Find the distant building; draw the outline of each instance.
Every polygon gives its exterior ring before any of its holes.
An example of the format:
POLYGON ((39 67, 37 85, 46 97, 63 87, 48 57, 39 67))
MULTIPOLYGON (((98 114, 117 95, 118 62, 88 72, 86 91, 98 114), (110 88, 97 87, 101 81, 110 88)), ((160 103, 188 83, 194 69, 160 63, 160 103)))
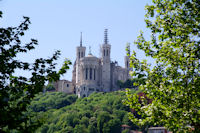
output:
POLYGON ((106 30, 105 28, 104 37, 104 42, 101 46, 100 53, 101 53, 101 57, 97 57, 93 55, 92 54, 90 49, 89 53, 86 57, 86 49, 87 48, 82 45, 82 34, 81 37, 80 44, 81 45, 76 48, 76 60, 74 64, 73 71, 72 84, 74 85, 76 93, 79 97, 86 97, 90 95, 91 93, 100 91, 103 92, 108 92, 118 90, 119 88, 117 85, 117 81, 120 80, 125 81, 130 78, 129 73, 130 69, 129 64, 129 57, 125 55, 125 67, 118 66, 118 62, 112 62, 110 58, 111 52, 111 46, 108 42, 107 28, 106 30))
POLYGON ((63 92, 70 94, 73 94, 74 92, 74 86, 71 84, 73 83, 67 80, 60 80, 58 81, 53 83, 54 88, 55 86, 56 91, 63 92))
MULTIPOLYGON (((101 46, 100 52, 102 56, 98 58, 91 53, 91 49, 90 48, 89 53, 86 57, 86 49, 87 48, 82 45, 82 33, 81 35, 80 44, 81 45, 76 48, 76 59, 73 66, 72 78, 72 82, 64 80, 57 81, 54 85, 57 91, 63 91, 61 92, 71 93, 73 92, 79 96, 77 97, 86 97, 90 95, 91 93, 96 92, 106 92, 115 91, 120 89, 117 83, 118 80, 125 81, 130 78, 129 73, 131 69, 129 66, 129 57, 127 56, 124 57, 125 65, 125 67, 118 66, 118 62, 112 62, 110 58, 111 52, 111 46, 108 42, 108 36, 107 29, 105 29, 104 36, 104 42, 101 46), (66 86, 69 85, 69 87, 66 86)), ((130 52, 130 48, 128 45, 128 49, 130 52)))

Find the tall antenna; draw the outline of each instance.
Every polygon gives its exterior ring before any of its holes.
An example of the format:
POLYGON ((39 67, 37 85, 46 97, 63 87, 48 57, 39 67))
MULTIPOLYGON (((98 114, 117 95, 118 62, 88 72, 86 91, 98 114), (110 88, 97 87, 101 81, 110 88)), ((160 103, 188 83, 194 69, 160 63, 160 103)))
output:
POLYGON ((104 34, 104 44, 108 44, 108 29, 105 29, 104 34))
POLYGON ((82 47, 82 33, 81 31, 80 42, 80 47, 82 47))

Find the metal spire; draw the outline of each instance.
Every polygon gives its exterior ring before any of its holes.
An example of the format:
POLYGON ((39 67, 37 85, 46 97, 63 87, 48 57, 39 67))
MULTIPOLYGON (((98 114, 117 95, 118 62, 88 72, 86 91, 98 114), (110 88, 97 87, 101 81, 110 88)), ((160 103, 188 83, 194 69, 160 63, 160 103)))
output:
POLYGON ((82 33, 81 31, 80 42, 80 47, 82 47, 82 33))
POLYGON ((104 44, 108 44, 108 29, 105 29, 104 34, 104 44))

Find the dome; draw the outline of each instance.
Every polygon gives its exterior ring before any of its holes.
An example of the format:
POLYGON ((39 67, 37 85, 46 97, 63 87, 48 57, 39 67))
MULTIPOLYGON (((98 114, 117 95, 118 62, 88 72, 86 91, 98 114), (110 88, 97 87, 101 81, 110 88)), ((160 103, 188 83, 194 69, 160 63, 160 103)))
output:
POLYGON ((90 65, 88 64, 92 65, 90 64, 97 65, 98 65, 99 61, 99 59, 95 56, 91 55, 93 54, 88 54, 87 56, 81 59, 81 63, 84 65, 90 65))
POLYGON ((92 54, 89 54, 85 57, 93 57, 98 58, 92 55, 92 54))

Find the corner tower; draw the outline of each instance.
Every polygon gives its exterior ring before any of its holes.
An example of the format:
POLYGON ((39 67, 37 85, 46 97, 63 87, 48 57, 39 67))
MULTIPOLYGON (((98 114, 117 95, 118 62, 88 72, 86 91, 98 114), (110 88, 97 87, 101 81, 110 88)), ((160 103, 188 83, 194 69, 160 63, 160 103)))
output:
POLYGON ((80 42, 80 47, 79 45, 76 49, 76 83, 80 83, 81 78, 80 80, 81 75, 79 74, 81 74, 80 69, 80 62, 81 58, 84 58, 85 56, 86 47, 82 46, 82 33, 81 31, 80 42))
POLYGON ((102 77, 101 75, 102 79, 102 87, 103 91, 108 92, 109 92, 111 88, 110 89, 111 85, 111 64, 110 66, 111 61, 110 60, 111 46, 112 45, 108 44, 108 31, 109 30, 105 29, 104 34, 104 44, 102 44, 101 49, 101 61, 102 69, 101 73, 102 77))

